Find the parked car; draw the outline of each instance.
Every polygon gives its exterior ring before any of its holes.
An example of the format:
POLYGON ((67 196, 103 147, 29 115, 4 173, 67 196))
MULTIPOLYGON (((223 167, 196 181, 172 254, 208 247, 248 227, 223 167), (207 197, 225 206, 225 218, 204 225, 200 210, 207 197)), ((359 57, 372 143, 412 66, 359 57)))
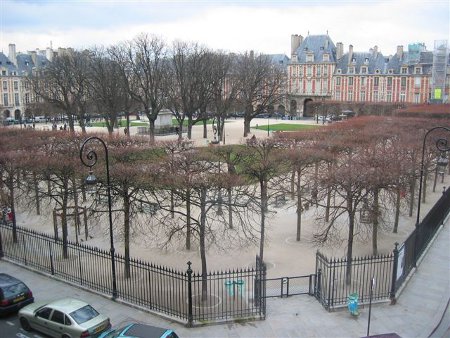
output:
POLYGON ((0 273, 0 315, 3 315, 11 313, 16 312, 21 309, 21 308, 34 302, 34 298, 32 292, 25 283, 18 279, 14 277, 4 273, 0 273))
POLYGON ((152 326, 146 324, 136 323, 131 323, 127 325, 119 328, 109 330, 101 334, 99 338, 178 338, 178 336, 173 330, 152 326))
POLYGON ((19 320, 21 325, 24 330, 29 331, 33 329, 52 337, 61 337, 65 338, 82 337, 97 337, 103 332, 107 330, 111 327, 110 321, 108 317, 99 313, 89 304, 77 299, 69 298, 66 298, 47 303, 45 302, 39 302, 26 306, 19 311, 19 320))

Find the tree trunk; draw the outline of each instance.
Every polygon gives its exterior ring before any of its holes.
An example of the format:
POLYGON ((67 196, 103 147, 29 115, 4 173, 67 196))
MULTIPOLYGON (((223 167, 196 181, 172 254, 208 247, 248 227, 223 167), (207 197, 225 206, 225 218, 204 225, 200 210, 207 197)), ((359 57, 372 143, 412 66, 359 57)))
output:
POLYGON ((410 189, 410 194, 409 211, 409 217, 412 217, 414 208, 415 192, 415 188, 416 180, 414 177, 412 180, 411 178, 410 189))
POLYGON ((188 116, 188 131, 187 136, 190 141, 192 138, 192 131, 193 123, 192 116, 188 116))
POLYGON ((244 118, 244 135, 242 136, 247 137, 250 132, 250 124, 251 120, 246 116, 244 118))
POLYGON ((68 236, 67 215, 68 193, 68 178, 65 178, 62 183, 63 183, 62 188, 62 228, 63 250, 63 257, 67 259, 68 257, 68 236))
POLYGON ((260 251, 259 255, 262 261, 264 261, 264 255, 263 257, 264 252, 265 232, 265 215, 267 208, 267 186, 265 181, 260 181, 261 197, 261 204, 260 208, 261 216, 261 223, 260 228, 261 232, 260 239, 260 251))
POLYGON ((232 188, 227 188, 228 198, 228 211, 229 225, 229 229, 233 229, 233 220, 232 203, 232 188))
POLYGON ((125 264, 125 278, 129 279, 131 275, 130 272, 130 229, 131 225, 130 214, 130 204, 128 192, 128 189, 124 189, 123 194, 124 219, 124 252, 125 258, 124 256, 125 264))
POLYGON ((331 201, 331 193, 332 191, 330 187, 327 187, 327 193, 326 204, 325 217, 325 221, 328 222, 329 222, 330 217, 331 201))
POLYGON ((186 223, 187 221, 186 228, 186 250, 190 250, 191 248, 191 206, 190 195, 190 191, 189 188, 186 192, 186 216, 187 218, 186 223))
POLYGON ((151 144, 153 144, 155 141, 155 120, 151 119, 149 119, 149 139, 151 144))
POLYGON ((347 253, 346 276, 346 284, 350 286, 352 274, 352 263, 353 245, 354 229, 355 215, 353 209, 353 202, 352 198, 348 197, 347 200, 347 208, 349 216, 349 223, 348 238, 347 253))
POLYGON ((207 190, 206 187, 201 187, 200 211, 200 220, 199 237, 200 251, 201 263, 202 285, 202 294, 201 298, 202 302, 207 300, 208 296, 207 264, 206 257, 205 237, 206 231, 205 232, 206 226, 206 194, 207 190))
POLYGON ((297 228, 296 241, 300 241, 301 237, 301 229, 302 203, 301 184, 301 174, 300 170, 297 170, 297 228))
POLYGON ((203 138, 206 139, 207 139, 207 120, 203 120, 202 122, 203 126, 203 138))
POLYGON ((170 203, 171 207, 170 210, 172 220, 174 217, 175 219, 174 207, 175 209, 174 202, 174 189, 171 189, 170 192, 170 203))
POLYGON ((9 199, 10 197, 10 205, 12 216, 12 222, 13 242, 16 243, 18 242, 17 235, 16 217, 15 214, 16 214, 15 207, 15 203, 14 182, 14 177, 13 170, 9 173, 8 182, 8 187, 10 194, 9 199))
POLYGON ((396 190, 396 194, 395 213, 395 217, 394 222, 393 233, 397 233, 398 231, 399 220, 400 212, 401 194, 401 189, 399 186, 396 190))
POLYGON ((373 255, 378 255, 377 239, 379 223, 379 189, 375 187, 374 194, 374 208, 372 217, 373 217, 372 239, 372 247, 373 255))
POLYGON ((290 185, 290 189, 291 199, 294 199, 295 197, 295 177, 296 171, 294 170, 292 170, 291 174, 290 185))
POLYGON ((35 171, 33 171, 33 184, 35 199, 36 207, 36 211, 37 215, 40 215, 40 205, 39 186, 39 182, 37 178, 37 175, 35 171))

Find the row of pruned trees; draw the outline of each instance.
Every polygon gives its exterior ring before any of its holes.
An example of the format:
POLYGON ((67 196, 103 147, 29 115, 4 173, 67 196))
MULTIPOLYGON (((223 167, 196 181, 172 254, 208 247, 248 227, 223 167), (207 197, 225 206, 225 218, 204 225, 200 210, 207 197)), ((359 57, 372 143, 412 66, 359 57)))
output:
MULTIPOLYGON (((130 260, 130 231, 141 222, 150 225, 144 230, 158 234, 162 243, 168 244, 175 240, 183 239, 186 249, 190 250, 193 242, 199 247, 204 280, 208 271, 206 250, 209 245, 241 245, 259 241, 259 255, 264 258, 265 233, 267 218, 271 213, 270 202, 277 196, 284 194, 291 196, 291 205, 297 208, 296 240, 301 241, 301 216, 307 206, 316 206, 316 219, 317 227, 314 238, 320 244, 332 242, 344 230, 347 234, 347 257, 350 266, 355 235, 362 234, 371 239, 373 254, 377 254, 377 236, 380 231, 397 231, 399 215, 403 213, 412 215, 417 188, 422 138, 426 131, 435 125, 434 121, 406 119, 354 118, 346 122, 308 132, 278 134, 272 139, 250 140, 245 145, 193 148, 189 142, 173 142, 153 144, 129 137, 109 137, 107 141, 110 155, 111 188, 113 192, 113 213, 121 215, 122 225, 115 223, 115 231, 122 230, 126 262, 130 260), (139 213, 143 206, 152 206, 153 212, 147 215, 139 213), (370 217, 358 217, 364 210, 370 217)), ((104 214, 106 207, 85 193, 83 182, 87 172, 78 158, 83 134, 64 134, 4 128, 0 133, 2 153, 0 163, 2 190, 6 203, 14 208, 18 195, 22 203, 34 205, 38 214, 42 203, 49 203, 62 209, 63 243, 67 243, 67 223, 65 213, 69 206, 86 203, 99 214, 104 214)), ((425 159, 424 200, 430 176, 438 179, 435 162, 437 155, 433 142, 441 136, 438 132, 429 139, 425 159)), ((102 169, 97 169, 96 176, 103 176, 102 169)), ((203 292, 207 297, 206 281, 203 292)))
MULTIPOLYGON (((83 131, 90 116, 101 116, 105 119, 108 131, 111 134, 120 114, 125 114, 128 124, 130 115, 143 112, 149 120, 150 140, 154 141, 156 119, 163 108, 169 109, 177 120, 180 135, 186 120, 188 137, 190 140, 192 126, 197 123, 203 123, 206 138, 206 121, 214 118, 218 126, 218 137, 222 138, 225 118, 229 117, 232 112, 245 111, 244 137, 250 130, 250 121, 258 114, 265 111, 273 110, 274 105, 283 102, 286 77, 285 70, 266 55, 256 55, 252 52, 240 54, 231 54, 211 50, 196 43, 177 41, 170 45, 158 37, 141 34, 132 40, 108 47, 98 47, 82 51, 68 50, 57 56, 47 66, 36 69, 29 77, 36 99, 49 110, 67 115, 70 130, 74 131, 74 121, 78 120, 83 131)), ((39 102, 29 106, 37 109, 39 102)))

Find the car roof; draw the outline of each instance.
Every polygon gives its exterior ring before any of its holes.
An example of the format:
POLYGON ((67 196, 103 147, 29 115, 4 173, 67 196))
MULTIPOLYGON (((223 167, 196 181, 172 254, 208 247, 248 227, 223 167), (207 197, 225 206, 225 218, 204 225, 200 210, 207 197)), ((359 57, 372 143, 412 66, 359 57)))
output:
POLYGON ((156 337, 154 338, 161 337, 167 330, 168 329, 137 323, 133 323, 135 324, 131 324, 127 331, 125 333, 126 336, 145 337, 156 337))
POLYGON ((0 273, 0 286, 4 286, 11 285, 19 283, 23 283, 23 282, 16 278, 5 273, 0 273))
POLYGON ((70 313, 79 309, 89 304, 83 301, 77 299, 69 298, 65 298, 54 301, 53 301, 47 304, 47 306, 51 306, 53 308, 61 311, 64 312, 70 313))

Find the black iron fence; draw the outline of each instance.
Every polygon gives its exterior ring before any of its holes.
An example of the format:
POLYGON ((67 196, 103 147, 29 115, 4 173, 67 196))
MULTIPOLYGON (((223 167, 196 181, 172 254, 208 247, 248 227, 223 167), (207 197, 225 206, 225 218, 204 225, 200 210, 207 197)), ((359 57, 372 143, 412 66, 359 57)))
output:
POLYGON ((443 193, 439 200, 435 204, 402 245, 398 248, 398 263, 394 274, 395 286, 394 292, 399 289, 415 266, 439 228, 444 222, 450 211, 450 189, 446 189, 443 193))
POLYGON ((289 277, 269 278, 265 279, 266 291, 265 298, 274 297, 287 297, 295 295, 305 295, 303 294, 311 295, 315 295, 315 290, 316 274, 312 274, 308 275, 289 277))
POLYGON ((394 254, 367 257, 353 258, 350 265, 346 258, 340 259, 329 259, 319 252, 316 255, 316 270, 317 278, 316 297, 323 306, 329 310, 337 307, 346 305, 350 294, 357 294, 360 304, 369 303, 370 299, 370 290, 372 278, 376 281, 372 294, 372 300, 389 299, 391 291, 391 284, 394 261, 394 254))
MULTIPOLYGON (((192 270, 190 261, 185 272, 135 259, 126 260, 124 256, 116 254, 115 259, 116 268, 117 298, 149 310, 164 314, 190 326, 198 323, 265 318, 264 284, 265 272, 265 265, 257 261, 256 268, 251 268, 220 272, 208 272, 203 275, 192 270)), ((63 241, 44 234, 17 226, 17 242, 14 242, 12 227, 6 224, 0 224, 0 243, 4 257, 24 265, 103 294, 112 294, 111 256, 109 251, 70 242, 67 243, 66 250, 63 250, 63 241)))

